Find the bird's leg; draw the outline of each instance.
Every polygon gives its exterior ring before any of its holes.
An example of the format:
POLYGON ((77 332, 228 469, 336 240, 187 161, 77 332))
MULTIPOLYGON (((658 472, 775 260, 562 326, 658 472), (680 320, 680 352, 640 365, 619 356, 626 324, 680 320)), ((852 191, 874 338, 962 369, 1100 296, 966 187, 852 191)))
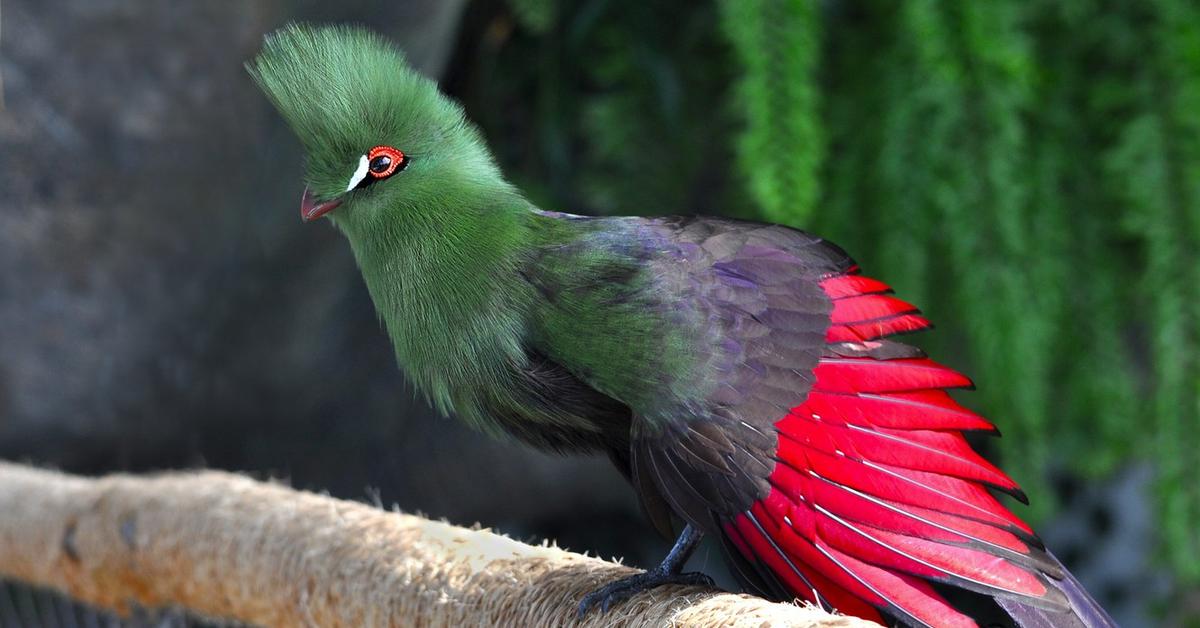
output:
POLYGON ((615 581, 585 596, 578 606, 578 617, 582 618, 598 604, 601 612, 607 612, 613 604, 620 602, 644 591, 666 584, 674 584, 714 586, 712 579, 703 573, 696 572, 682 573, 682 568, 703 537, 703 533, 689 523, 681 533, 672 548, 662 562, 653 569, 615 581))

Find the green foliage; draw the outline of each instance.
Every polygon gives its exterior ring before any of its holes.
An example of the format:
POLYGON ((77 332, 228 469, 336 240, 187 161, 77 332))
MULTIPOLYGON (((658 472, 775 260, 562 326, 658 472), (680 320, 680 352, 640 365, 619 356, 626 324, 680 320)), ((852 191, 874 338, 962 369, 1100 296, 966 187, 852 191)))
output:
POLYGON ((708 190, 713 171, 729 167, 723 135, 722 68, 694 62, 713 53, 714 10, 708 8, 682 15, 654 7, 653 3, 613 2, 594 27, 594 42, 585 44, 588 62, 582 70, 593 90, 581 103, 582 155, 595 166, 576 173, 589 204, 615 213, 672 214, 689 205, 708 204, 711 211, 719 211, 719 204, 699 196, 708 190), (688 86, 697 86, 699 94, 688 94, 688 86))
POLYGON ((736 90, 736 109, 744 119, 744 128, 737 140, 737 165, 748 189, 766 219, 795 226, 805 226, 812 216, 820 190, 818 174, 824 154, 822 126, 818 116, 818 87, 815 74, 819 60, 820 17, 817 4, 808 0, 721 0, 722 24, 740 64, 741 71, 736 90))
POLYGON ((522 25, 537 33, 544 33, 550 29, 556 19, 558 4, 553 0, 511 0, 510 3, 515 14, 522 25))
MULTIPOLYGON (((733 130, 723 92, 732 80, 732 61, 726 58, 716 8, 705 3, 683 13, 668 3, 648 3, 635 0, 589 0, 559 4, 555 20, 544 32, 527 27, 518 28, 494 50, 483 47, 459 91, 474 119, 481 121, 510 176, 539 203, 581 213, 628 214, 670 214, 691 211, 719 213, 729 206, 744 207, 746 217, 754 214, 753 205, 727 201, 732 158, 726 142, 733 130)), ((474 27, 492 33, 508 16, 485 18, 474 27)))
MULTIPOLYGON (((505 155, 524 180, 545 180, 546 170, 558 173, 541 202, 578 212, 717 213, 803 225, 844 245, 868 272, 894 284, 900 296, 920 305, 940 328, 920 340, 936 358, 973 374, 980 391, 961 399, 994 419, 1006 435, 998 444, 1004 464, 1033 496, 1036 518, 1056 506, 1045 481, 1051 469, 1099 475, 1137 457, 1157 465, 1165 558, 1190 582, 1200 582, 1200 482, 1200 231, 1200 8, 1188 0, 998 0, 991 2, 816 2, 718 0, 671 14, 661 3, 595 0, 561 4, 555 25, 540 36, 528 29, 500 47, 494 72, 473 77, 473 89, 517 77, 557 95, 533 118, 489 124, 488 135, 517 127, 533 137, 553 129, 559 150, 505 155), (553 63, 529 64, 530 52, 553 63)), ((487 106, 484 99, 467 99, 473 113, 487 106)))
POLYGON ((1176 567, 1190 578, 1200 580, 1200 566, 1193 558, 1200 554, 1200 488, 1196 481, 1196 465, 1200 460, 1200 414, 1196 403, 1200 400, 1200 337, 1200 265, 1195 257, 1200 236, 1200 71, 1200 13, 1192 3, 1163 0, 1146 7, 1151 13, 1145 32, 1154 45, 1150 62, 1141 67, 1135 97, 1139 112, 1123 128, 1119 143, 1109 155, 1110 169, 1127 182, 1123 189, 1129 229, 1146 243, 1145 269, 1137 298, 1150 306, 1149 336, 1155 362, 1152 369, 1155 386, 1149 409, 1157 420, 1159 431, 1154 444, 1160 465, 1162 497, 1165 504, 1164 530, 1176 567))

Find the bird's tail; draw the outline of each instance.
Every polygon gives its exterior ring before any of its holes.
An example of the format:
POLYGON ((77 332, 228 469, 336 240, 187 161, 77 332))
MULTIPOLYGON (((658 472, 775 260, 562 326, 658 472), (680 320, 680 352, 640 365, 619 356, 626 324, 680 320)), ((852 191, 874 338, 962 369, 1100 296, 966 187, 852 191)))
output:
MULTIPOLYGON (((1064 577, 1060 580, 1051 580, 1051 583, 1064 593, 1070 604, 1070 610, 1065 612, 1048 610, 1027 605, 1010 599, 996 598, 996 602, 1008 613, 1017 625, 1022 628, 1117 628, 1117 624, 1107 613, 1087 592, 1081 584, 1064 566, 1062 570, 1064 577)), ((1061 565, 1061 561, 1051 555, 1051 557, 1061 565)))

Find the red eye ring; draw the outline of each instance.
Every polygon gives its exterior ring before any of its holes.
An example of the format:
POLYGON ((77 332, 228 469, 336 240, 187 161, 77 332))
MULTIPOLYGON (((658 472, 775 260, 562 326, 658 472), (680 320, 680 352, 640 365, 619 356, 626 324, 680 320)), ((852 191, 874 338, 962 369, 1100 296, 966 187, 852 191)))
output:
POLYGON ((373 147, 367 154, 368 162, 368 174, 377 179, 382 179, 390 176, 407 165, 405 156, 403 152, 388 146, 381 146, 373 147))

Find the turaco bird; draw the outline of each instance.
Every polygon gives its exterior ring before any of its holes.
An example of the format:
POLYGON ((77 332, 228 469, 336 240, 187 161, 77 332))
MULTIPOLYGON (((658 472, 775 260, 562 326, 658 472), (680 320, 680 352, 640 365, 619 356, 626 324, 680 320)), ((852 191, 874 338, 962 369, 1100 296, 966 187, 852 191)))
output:
POLYGON ((1115 625, 1025 524, 998 501, 993 490, 1025 499, 1014 481, 971 449, 962 432, 995 430, 984 418, 958 404, 947 391, 971 386, 970 380, 894 336, 929 328, 930 322, 832 243, 793 228, 712 217, 586 217, 539 209, 504 179, 481 134, 457 104, 407 66, 400 51, 379 36, 354 28, 293 25, 271 35, 248 69, 302 143, 308 158, 301 214, 306 222, 326 217, 348 240, 403 371, 434 407, 484 430, 507 434, 537 448, 562 453, 606 453, 630 482, 655 528, 677 541, 659 566, 596 590, 579 602, 578 613, 600 612, 641 591, 667 583, 709 583, 708 577, 681 568, 703 536, 718 538, 734 571, 748 589, 775 600, 799 600, 882 623, 943 627, 974 626, 979 619, 949 603, 946 592, 964 588, 1024 626, 1110 626, 1115 625))

